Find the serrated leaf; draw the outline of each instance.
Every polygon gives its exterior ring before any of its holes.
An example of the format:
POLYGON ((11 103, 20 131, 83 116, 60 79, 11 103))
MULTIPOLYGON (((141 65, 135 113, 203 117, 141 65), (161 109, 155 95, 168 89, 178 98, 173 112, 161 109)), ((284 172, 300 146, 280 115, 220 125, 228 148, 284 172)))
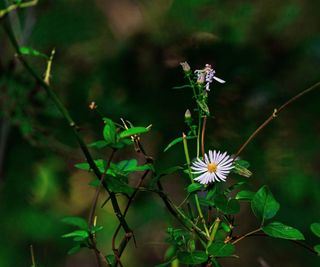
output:
POLYGON ((280 207, 279 203, 276 201, 271 192, 267 186, 263 186, 254 196, 251 202, 251 207, 255 216, 256 216, 264 221, 264 219, 269 219, 275 216, 278 211, 280 207))
POLYGON ((320 244, 316 245, 314 247, 315 252, 317 252, 319 257, 320 255, 320 244))
POLYGON ((116 127, 113 121, 107 118, 104 118, 105 125, 103 131, 103 135, 105 140, 107 144, 108 145, 117 143, 116 142, 116 135, 117 137, 116 131, 116 127))
POLYGON ((88 229, 88 226, 87 221, 80 217, 72 216, 68 216, 70 217, 66 217, 61 220, 63 223, 79 227, 81 229, 88 229))
POLYGON ((202 190, 203 189, 203 185, 198 183, 194 183, 190 184, 187 188, 187 192, 190 193, 191 193, 202 190))
POLYGON ((179 252, 177 255, 179 261, 183 264, 200 264, 205 262, 209 259, 208 258, 207 254, 203 251, 195 251, 191 253, 189 252, 179 252))
POLYGON ((292 240, 303 240, 305 239, 302 233, 298 230, 290 226, 285 225, 279 222, 273 222, 263 227, 262 228, 263 231, 268 235, 272 237, 285 239, 292 240))
POLYGON ((211 256, 216 257, 227 257, 232 255, 235 251, 235 246, 229 243, 219 242, 215 242, 208 247, 208 252, 211 256))
POLYGON ((47 59, 48 59, 48 56, 47 55, 36 50, 32 48, 28 47, 21 47, 20 46, 19 51, 22 55, 27 55, 34 56, 43 57, 47 59))
POLYGON ((81 230, 77 230, 72 232, 62 235, 64 236, 61 237, 65 238, 74 237, 78 237, 87 238, 89 235, 87 231, 81 230))
MULTIPOLYGON (((170 142, 164 150, 164 152, 165 152, 171 148, 173 146, 183 141, 183 137, 179 137, 170 142)), ((186 136, 185 138, 188 140, 198 138, 195 136, 186 136)))
POLYGON ((243 191, 239 191, 236 195, 235 199, 240 200, 247 201, 251 201, 253 198, 255 194, 255 192, 247 190, 241 190, 243 191))
POLYGON ((121 139, 136 135, 148 132, 149 130, 149 128, 143 127, 134 127, 123 131, 119 134, 119 138, 121 139))
POLYGON ((320 223, 312 223, 310 226, 311 231, 317 236, 320 237, 320 223))
POLYGON ((81 250, 81 246, 80 245, 76 245, 78 246, 73 247, 69 250, 67 254, 70 255, 76 254, 77 253, 81 250))

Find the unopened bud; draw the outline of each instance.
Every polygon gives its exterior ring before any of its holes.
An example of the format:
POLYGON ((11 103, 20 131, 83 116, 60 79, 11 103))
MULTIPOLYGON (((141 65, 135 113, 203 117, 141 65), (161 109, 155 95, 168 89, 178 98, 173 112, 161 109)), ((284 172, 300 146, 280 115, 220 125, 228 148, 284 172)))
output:
POLYGON ((182 67, 184 72, 190 72, 191 69, 188 63, 186 62, 181 62, 180 64, 182 67))
POLYGON ((192 120, 192 118, 191 113, 189 109, 187 109, 185 113, 185 117, 184 115, 185 119, 185 121, 188 125, 191 124, 192 120))
POLYGON ((97 108, 97 104, 93 101, 89 104, 89 109, 93 110, 97 108))

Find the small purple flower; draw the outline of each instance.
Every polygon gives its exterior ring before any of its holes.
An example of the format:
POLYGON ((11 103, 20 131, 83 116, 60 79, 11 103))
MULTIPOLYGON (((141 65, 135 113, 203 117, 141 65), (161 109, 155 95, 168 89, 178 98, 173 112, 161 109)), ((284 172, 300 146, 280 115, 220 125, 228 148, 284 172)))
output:
POLYGON ((225 83, 225 81, 215 76, 215 70, 213 69, 212 68, 210 64, 206 64, 204 69, 200 70, 196 70, 195 73, 197 76, 197 82, 200 84, 204 84, 202 83, 206 82, 205 89, 206 87, 206 91, 210 91, 210 84, 215 80, 220 83, 225 83))

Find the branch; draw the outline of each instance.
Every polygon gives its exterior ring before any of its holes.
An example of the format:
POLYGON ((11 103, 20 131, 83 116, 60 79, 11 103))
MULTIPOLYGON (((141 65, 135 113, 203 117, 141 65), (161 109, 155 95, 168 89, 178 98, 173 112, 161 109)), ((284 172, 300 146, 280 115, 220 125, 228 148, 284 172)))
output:
POLYGON ((280 112, 292 103, 297 100, 301 97, 319 87, 320 86, 320 82, 319 82, 299 93, 290 99, 278 108, 275 108, 272 114, 255 130, 244 143, 238 150, 235 155, 234 158, 237 158, 240 154, 253 139, 256 135, 268 125, 272 120, 278 116, 280 112))

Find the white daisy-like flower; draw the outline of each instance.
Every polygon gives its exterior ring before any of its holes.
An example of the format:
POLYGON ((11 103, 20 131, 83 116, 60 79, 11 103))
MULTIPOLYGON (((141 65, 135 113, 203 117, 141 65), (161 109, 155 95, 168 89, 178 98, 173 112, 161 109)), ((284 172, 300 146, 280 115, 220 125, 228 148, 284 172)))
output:
POLYGON ((227 155, 227 152, 223 153, 219 151, 215 151, 209 150, 208 154, 204 154, 204 159, 202 160, 199 158, 195 160, 192 164, 191 169, 193 170, 192 174, 202 174, 195 178, 194 180, 202 184, 206 184, 217 181, 225 181, 230 171, 233 167, 233 163, 234 159, 231 156, 227 155))

